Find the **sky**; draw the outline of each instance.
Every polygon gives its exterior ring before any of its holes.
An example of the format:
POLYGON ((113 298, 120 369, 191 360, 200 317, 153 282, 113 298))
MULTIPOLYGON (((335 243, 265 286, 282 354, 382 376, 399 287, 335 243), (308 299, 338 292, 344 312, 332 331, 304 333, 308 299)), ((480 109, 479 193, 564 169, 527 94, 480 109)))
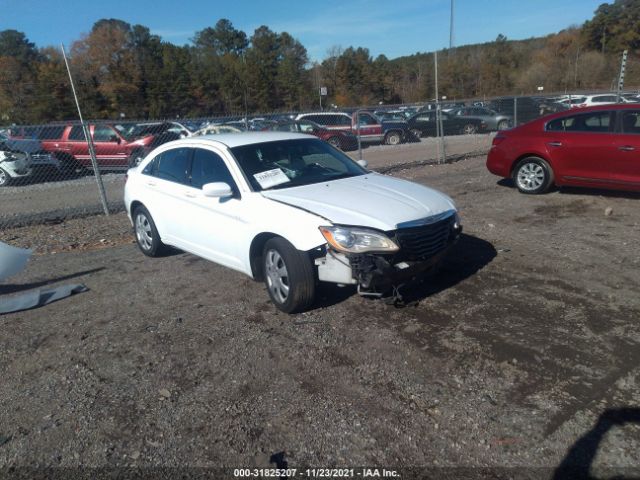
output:
MULTIPOLYGON (((0 0, 0 30, 13 29, 25 33, 28 39, 39 47, 64 44, 68 48, 71 43, 90 31, 96 21, 103 18, 117 18, 132 24, 143 24, 164 40, 178 45, 189 44, 195 32, 214 25, 221 18, 228 18, 235 27, 250 36, 257 27, 265 25, 275 32, 288 32, 306 47, 310 61, 323 61, 332 47, 367 47, 374 58, 382 53, 390 59, 421 52, 427 52, 449 47, 450 0, 331 0, 315 1, 293 0, 154 0, 110 0, 99 2, 73 0, 0 0)), ((492 41, 501 33, 509 39, 522 39, 550 34, 592 18, 594 12, 605 0, 454 0, 454 46, 492 41)))

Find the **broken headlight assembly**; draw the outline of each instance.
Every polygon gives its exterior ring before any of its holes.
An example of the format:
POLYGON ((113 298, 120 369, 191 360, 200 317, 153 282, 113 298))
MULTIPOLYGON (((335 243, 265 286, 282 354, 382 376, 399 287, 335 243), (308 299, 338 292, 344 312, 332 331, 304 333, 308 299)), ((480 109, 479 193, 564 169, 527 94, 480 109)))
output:
POLYGON ((356 227, 332 226, 320 226, 319 230, 332 248, 340 252, 357 254, 368 252, 393 253, 399 250, 399 246, 386 236, 384 233, 368 229, 356 227))

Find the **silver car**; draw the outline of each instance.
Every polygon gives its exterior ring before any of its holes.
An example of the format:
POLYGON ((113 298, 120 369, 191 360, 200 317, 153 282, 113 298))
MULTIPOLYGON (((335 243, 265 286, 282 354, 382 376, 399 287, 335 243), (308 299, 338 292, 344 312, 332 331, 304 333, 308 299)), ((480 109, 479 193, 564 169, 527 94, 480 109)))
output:
POLYGON ((511 115, 501 114, 494 111, 486 107, 474 106, 472 107, 466 107, 460 108, 450 113, 458 117, 467 118, 480 118, 487 126, 487 130, 491 131, 500 130, 504 130, 513 126, 513 119, 511 115))
POLYGON ((58 159, 50 153, 43 150, 40 141, 35 139, 11 139, 0 132, 0 187, 6 186, 14 180, 24 177, 37 176, 41 171, 52 172, 58 172, 60 168, 60 163, 58 159))

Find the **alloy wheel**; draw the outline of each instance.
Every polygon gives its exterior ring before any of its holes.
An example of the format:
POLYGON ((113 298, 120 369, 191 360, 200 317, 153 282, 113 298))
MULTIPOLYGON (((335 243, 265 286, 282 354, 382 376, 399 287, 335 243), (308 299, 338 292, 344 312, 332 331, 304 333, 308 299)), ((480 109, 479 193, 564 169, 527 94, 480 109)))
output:
POLYGON ((147 217, 142 213, 138 213, 135 223, 136 237, 141 247, 145 250, 150 250, 153 244, 152 229, 149 221, 147 217))
POLYGON ((531 162, 533 163, 526 163, 518 169, 516 180, 519 188, 526 191, 533 191, 541 187, 545 180, 545 171, 541 165, 531 162))
POLYGON ((265 265, 267 284, 270 291, 275 299, 280 303, 285 303, 288 297, 290 289, 288 272, 283 259, 278 251, 273 249, 269 249, 266 254, 265 265))

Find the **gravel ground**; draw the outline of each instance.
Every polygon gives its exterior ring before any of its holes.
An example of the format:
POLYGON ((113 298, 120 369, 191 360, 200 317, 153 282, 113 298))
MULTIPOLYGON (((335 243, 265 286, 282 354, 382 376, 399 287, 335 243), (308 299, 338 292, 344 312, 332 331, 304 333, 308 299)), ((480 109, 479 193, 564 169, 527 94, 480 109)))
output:
POLYGON ((640 236, 637 195, 568 189, 541 196, 525 196, 486 172, 483 156, 447 165, 424 166, 397 171, 393 174, 432 186, 452 196, 461 209, 465 230, 439 277, 404 292, 411 305, 401 309, 357 296, 351 288, 322 288, 314 310, 290 317, 271 306, 263 284, 180 251, 160 259, 145 258, 132 242, 125 214, 69 220, 60 224, 2 230, 0 240, 37 249, 26 271, 0 287, 5 296, 25 289, 63 282, 84 282, 91 290, 40 309, 0 316, 0 467, 274 467, 286 461, 289 467, 377 466, 388 467, 428 466, 435 478, 445 478, 446 467, 469 467, 469 479, 480 475, 478 468, 512 468, 488 473, 491 478, 570 478, 558 467, 574 466, 578 471, 627 478, 640 476, 640 317, 638 240, 640 236))

